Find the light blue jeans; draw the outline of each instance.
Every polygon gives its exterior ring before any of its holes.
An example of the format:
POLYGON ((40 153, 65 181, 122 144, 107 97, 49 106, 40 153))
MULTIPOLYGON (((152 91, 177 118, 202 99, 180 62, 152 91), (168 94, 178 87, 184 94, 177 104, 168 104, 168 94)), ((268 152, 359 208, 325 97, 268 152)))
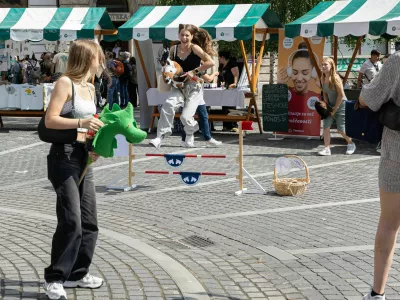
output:
POLYGON ((109 105, 109 108, 112 109, 112 105, 115 103, 119 104, 119 99, 118 95, 119 87, 119 78, 115 76, 112 76, 112 83, 110 87, 107 92, 107 101, 109 105))

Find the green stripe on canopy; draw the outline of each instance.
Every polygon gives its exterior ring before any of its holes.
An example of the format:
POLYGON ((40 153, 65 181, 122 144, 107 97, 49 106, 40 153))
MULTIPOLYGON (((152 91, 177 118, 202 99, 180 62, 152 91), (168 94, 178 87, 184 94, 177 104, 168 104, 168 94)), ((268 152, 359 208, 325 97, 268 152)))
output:
POLYGON ((201 26, 203 29, 207 30, 213 39, 217 38, 216 37, 216 30, 215 26, 224 21, 234 8, 234 5, 220 5, 216 10, 213 16, 205 23, 201 26))
POLYGON ((386 14, 386 15, 375 21, 371 21, 370 24, 369 34, 376 36, 381 36, 388 32, 387 27, 388 25, 386 21, 387 20, 399 17, 400 15, 400 1, 393 10, 386 14))
POLYGON ((69 16, 72 10, 72 8, 58 8, 52 20, 44 29, 44 38, 45 40, 54 41, 58 40, 60 37, 60 29, 61 27, 69 16))
POLYGON ((85 17, 82 22, 84 25, 81 30, 80 29, 77 33, 77 37, 83 39, 91 39, 95 38, 94 31, 105 13, 106 13, 106 9, 104 8, 92 9, 94 8, 89 8, 89 9, 85 17))
POLYGON ((164 40, 165 28, 167 26, 175 20, 182 13, 185 8, 184 6, 172 6, 164 16, 154 25, 150 27, 150 32, 149 30, 150 38, 153 40, 164 40))
MULTIPOLYGON (((125 24, 120 27, 119 26, 118 32, 119 38, 122 40, 129 40, 133 38, 132 35, 132 28, 136 27, 144 18, 146 16, 152 12, 155 7, 156 6, 148 6, 144 7, 141 7, 125 24)), ((107 40, 107 38, 104 39, 107 40)))
POLYGON ((184 6, 171 6, 141 7, 135 15, 123 25, 119 29, 119 37, 123 40, 135 39, 142 41, 149 39, 158 40, 178 40, 178 28, 180 24, 191 24, 204 29, 208 31, 213 39, 231 41, 236 39, 241 40, 246 40, 251 39, 252 27, 257 24, 257 28, 280 28, 282 26, 276 14, 271 9, 270 4, 233 4, 229 5, 206 5, 184 6))
POLYGON ((341 37, 349 35, 358 36, 362 36, 366 35, 372 38, 391 36, 391 37, 400 36, 400 0, 387 0, 383 1, 371 0, 344 0, 342 1, 333 1, 321 2, 309 12, 302 17, 290 23, 285 26, 285 35, 292 38, 297 36, 310 37, 314 36, 327 37, 333 35, 341 37))
POLYGON ((295 37, 300 35, 301 28, 301 24, 306 23, 318 16, 324 11, 331 6, 334 2, 321 2, 305 15, 285 26, 285 35, 288 37, 295 37))
POLYGON ((0 40, 9 40, 10 38, 10 28, 16 24, 19 20, 25 11, 25 8, 11 8, 8 13, 6 17, 4 19, 0 24, 0 40))
POLYGON ((326 21, 322 22, 318 25, 318 31, 317 35, 322 36, 329 36, 333 35, 334 31, 334 24, 347 18, 354 14, 366 1, 367 0, 353 0, 342 10, 336 15, 332 17, 326 21))

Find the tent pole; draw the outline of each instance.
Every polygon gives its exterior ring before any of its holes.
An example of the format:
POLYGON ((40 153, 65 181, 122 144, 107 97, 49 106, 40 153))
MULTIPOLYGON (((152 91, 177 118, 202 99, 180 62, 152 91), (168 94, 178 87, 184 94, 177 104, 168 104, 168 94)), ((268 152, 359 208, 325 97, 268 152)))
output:
POLYGON ((338 65, 338 38, 337 36, 333 36, 333 49, 334 61, 336 68, 338 65))
POLYGON ((345 85, 346 84, 352 68, 354 62, 356 57, 357 57, 358 52, 361 46, 361 41, 362 43, 363 36, 360 36, 357 41, 357 43, 353 53, 352 57, 345 75, 345 78, 343 80, 343 85, 345 85))
POLYGON ((255 75, 256 73, 256 83, 258 80, 259 74, 262 63, 262 61, 265 45, 267 34, 267 32, 266 31, 263 35, 263 37, 260 49, 258 61, 256 70, 255 75))
MULTIPOLYGON (((254 86, 254 90, 256 90, 256 86, 258 81, 260 71, 264 52, 266 39, 267 35, 267 32, 264 32, 259 54, 258 58, 257 67, 253 78, 255 82, 254 86)), ((253 103, 255 110, 255 112, 259 128, 260 128, 260 133, 262 133, 262 128, 261 119, 259 114, 258 107, 255 97, 253 93, 253 103)), ((251 107, 249 104, 248 116, 250 116, 251 111, 251 107)), ((254 27, 254 32, 256 32, 256 30, 254 27)))
POLYGON ((257 91, 256 90, 256 71, 255 73, 256 67, 256 29, 255 25, 253 25, 252 38, 252 75, 251 77, 252 81, 251 83, 253 87, 253 92, 257 91))
POLYGON ((319 78, 321 78, 322 72, 321 74, 321 70, 318 65, 315 55, 313 53, 312 47, 310 42, 308 38, 303 37, 303 39, 305 43, 310 54, 310 58, 314 67, 316 70, 319 78))
POLYGON ((137 50, 139 58, 140 61, 143 68, 144 74, 148 88, 150 89, 151 88, 151 84, 147 70, 146 65, 145 66, 142 54, 141 49, 137 40, 134 40, 135 46, 137 50))
POLYGON ((239 41, 240 45, 242 54, 244 60, 244 64, 246 71, 250 88, 252 92, 254 92, 253 89, 252 85, 249 83, 251 83, 251 79, 250 72, 248 64, 247 56, 243 41, 241 40, 239 41))

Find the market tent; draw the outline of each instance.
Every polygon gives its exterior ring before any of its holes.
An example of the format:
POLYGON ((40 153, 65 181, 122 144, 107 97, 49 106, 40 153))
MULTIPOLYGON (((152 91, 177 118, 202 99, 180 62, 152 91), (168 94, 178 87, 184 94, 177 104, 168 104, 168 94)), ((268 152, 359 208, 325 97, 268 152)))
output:
POLYGON ((285 25, 285 36, 292 38, 298 36, 307 37, 318 36, 322 37, 335 36, 341 37, 349 35, 358 36, 368 35, 372 38, 382 36, 400 36, 400 0, 346 0, 344 1, 333 1, 321 2, 305 15, 291 23, 285 25))
POLYGON ((43 40, 54 41, 58 40, 67 41, 75 40, 81 38, 92 39, 100 32, 106 30, 116 30, 107 12, 106 8, 90 8, 81 7, 77 8, 0 8, 0 40, 9 40, 22 41, 26 40, 37 41, 43 40))
MULTIPOLYGON (((210 34, 214 40, 234 41, 235 40, 248 40, 252 38, 253 25, 258 29, 275 28, 282 27, 277 15, 271 9, 270 4, 233 4, 231 5, 204 5, 182 6, 150 6, 142 7, 123 25, 119 29, 119 38, 122 40, 128 40, 133 39, 141 41, 150 39, 155 40, 178 40, 178 28, 180 24, 191 24, 206 29, 210 34)), ((262 35, 257 38, 262 40, 262 35)))

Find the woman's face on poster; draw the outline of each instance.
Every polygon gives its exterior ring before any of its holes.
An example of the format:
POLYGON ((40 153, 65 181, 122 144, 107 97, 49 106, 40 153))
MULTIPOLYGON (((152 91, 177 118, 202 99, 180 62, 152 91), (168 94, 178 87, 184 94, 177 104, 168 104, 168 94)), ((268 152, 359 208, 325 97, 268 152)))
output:
POLYGON ((312 66, 311 62, 309 58, 297 58, 293 61, 292 68, 292 76, 291 76, 294 86, 295 91, 298 93, 306 93, 308 90, 308 82, 311 80, 312 76, 312 66))

